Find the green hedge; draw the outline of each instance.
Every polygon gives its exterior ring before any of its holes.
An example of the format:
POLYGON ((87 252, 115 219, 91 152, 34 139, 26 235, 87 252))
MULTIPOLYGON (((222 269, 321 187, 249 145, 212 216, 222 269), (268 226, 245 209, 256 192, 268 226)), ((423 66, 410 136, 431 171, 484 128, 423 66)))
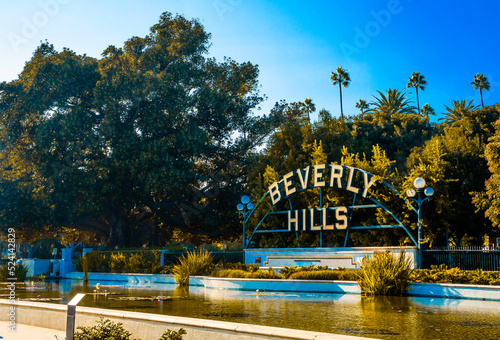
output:
POLYGON ((236 278, 242 278, 265 279, 281 279, 284 277, 277 273, 271 268, 267 270, 247 271, 239 269, 227 269, 217 270, 211 274, 215 277, 236 278))
POLYGON ((306 280, 320 280, 343 281, 356 281, 358 277, 357 275, 357 271, 353 270, 339 269, 335 269, 331 270, 327 270, 305 271, 299 271, 294 273, 290 275, 289 279, 306 280))
MULTIPOLYGON (((85 255, 88 263, 88 272, 100 272, 131 273, 145 273, 150 274, 169 273, 171 268, 161 266, 160 251, 156 250, 151 251, 127 253, 117 252, 104 252, 94 251, 90 252, 85 255)), ((83 271, 82 260, 73 260, 73 268, 77 271, 83 271)))
POLYGON ((412 282, 435 283, 449 283, 464 284, 487 285, 500 285, 500 271, 486 271, 480 270, 471 271, 461 270, 458 268, 453 268, 449 269, 444 265, 439 266, 432 266, 431 269, 414 269, 411 274, 410 279, 412 282))

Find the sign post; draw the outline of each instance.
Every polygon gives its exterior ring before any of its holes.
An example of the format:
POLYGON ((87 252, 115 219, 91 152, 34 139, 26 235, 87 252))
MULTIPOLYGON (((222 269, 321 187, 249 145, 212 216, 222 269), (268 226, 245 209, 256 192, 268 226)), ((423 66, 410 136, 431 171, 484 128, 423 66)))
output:
POLYGON ((76 311, 76 306, 86 294, 80 293, 79 293, 68 303, 67 314, 66 339, 67 340, 74 340, 75 317, 76 311))

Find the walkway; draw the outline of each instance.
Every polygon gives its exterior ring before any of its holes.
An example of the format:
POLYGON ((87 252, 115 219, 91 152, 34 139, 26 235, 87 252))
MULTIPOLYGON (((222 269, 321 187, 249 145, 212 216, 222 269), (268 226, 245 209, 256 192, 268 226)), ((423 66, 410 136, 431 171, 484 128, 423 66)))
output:
POLYGON ((26 340, 30 339, 37 340, 57 340, 55 339, 64 340, 66 336, 65 331, 56 330, 45 328, 32 326, 21 324, 16 324, 16 332, 8 331, 8 323, 4 321, 0 321, 0 340, 26 340))

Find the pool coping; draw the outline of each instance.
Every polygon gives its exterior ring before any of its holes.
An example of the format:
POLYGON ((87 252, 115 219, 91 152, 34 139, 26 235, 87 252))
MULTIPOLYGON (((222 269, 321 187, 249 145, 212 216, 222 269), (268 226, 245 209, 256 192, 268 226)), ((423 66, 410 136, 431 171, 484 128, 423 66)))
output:
MULTIPOLYGON (((114 322, 122 323, 124 328, 133 334, 134 338, 157 340, 167 328, 176 331, 183 327, 187 332, 186 340, 195 339, 206 339, 229 340, 234 339, 235 335, 239 339, 251 340, 264 339, 283 340, 287 339, 306 340, 356 340, 367 339, 360 337, 267 326, 202 319, 174 316, 88 307, 82 307, 76 306, 75 331, 77 326, 94 326, 96 321, 101 316, 114 322)), ((67 306, 63 305, 39 302, 23 301, 17 301, 13 304, 8 299, 0 299, 0 321, 8 321, 8 312, 14 306, 16 311, 16 321, 21 324, 58 330, 66 330, 66 320, 67 306)))

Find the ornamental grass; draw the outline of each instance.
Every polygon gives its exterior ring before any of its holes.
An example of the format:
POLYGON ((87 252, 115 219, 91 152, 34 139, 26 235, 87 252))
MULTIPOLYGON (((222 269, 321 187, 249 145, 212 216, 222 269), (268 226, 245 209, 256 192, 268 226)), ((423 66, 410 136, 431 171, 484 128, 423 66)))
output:
POLYGON ((172 269, 172 273, 176 282, 181 285, 189 285, 189 277, 195 275, 208 275, 211 273, 213 266, 213 256, 209 252, 205 250, 206 251, 194 252, 196 251, 190 252, 188 251, 186 255, 181 256, 178 263, 172 269))
POLYGON ((412 269, 412 263, 409 257, 407 257, 404 249, 402 249, 398 256, 390 252, 382 252, 374 254, 372 257, 363 259, 362 268, 358 274, 358 283, 363 294, 368 295, 395 295, 399 296, 405 294, 409 288, 410 284, 410 276, 412 269))

